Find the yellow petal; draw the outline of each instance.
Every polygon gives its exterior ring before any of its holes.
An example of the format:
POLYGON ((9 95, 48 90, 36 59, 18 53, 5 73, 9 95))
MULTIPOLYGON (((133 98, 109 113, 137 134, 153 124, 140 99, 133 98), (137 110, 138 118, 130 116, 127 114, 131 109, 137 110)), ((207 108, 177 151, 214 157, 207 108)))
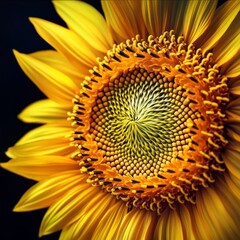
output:
POLYGON ((226 166, 229 172, 238 178, 240 178, 240 153, 236 151, 230 149, 226 149, 223 155, 223 159, 226 166))
POLYGON ((29 123, 48 123, 66 120, 68 111, 71 111, 71 107, 67 108, 64 108, 64 106, 62 106, 51 100, 47 99, 43 100, 40 100, 35 102, 31 104, 22 111, 18 116, 22 121, 29 123))
POLYGON ((78 89, 71 79, 62 73, 43 62, 40 61, 27 54, 22 54, 16 51, 13 51, 19 64, 27 76, 37 85, 40 90, 44 93, 51 99, 57 102, 67 106, 71 105, 71 102, 78 89))
POLYGON ((41 156, 48 155, 65 156, 76 151, 75 147, 70 147, 70 141, 68 136, 72 128, 63 126, 60 124, 48 124, 43 126, 42 126, 30 131, 23 137, 12 147, 9 148, 7 152, 7 156, 11 158, 20 157, 41 156))
POLYGON ((130 240, 139 239, 153 239, 153 234, 155 223, 156 221, 155 216, 152 212, 135 208, 134 209, 130 211, 127 215, 124 216, 122 223, 117 233, 116 238, 117 239, 132 239, 130 240))
POLYGON ((44 178, 49 176, 49 175, 64 171, 71 170, 79 169, 78 163, 75 161, 64 157, 56 156, 36 156, 38 157, 33 157, 15 158, 5 163, 1 163, 1 166, 7 170, 27 178, 32 179, 38 181, 44 178))
POLYGON ((111 208, 116 201, 113 196, 109 195, 110 194, 102 193, 98 192, 98 198, 94 197, 97 198, 93 201, 95 202, 90 202, 86 207, 90 208, 84 213, 80 219, 69 228, 68 233, 66 236, 62 235, 60 239, 78 239, 76 240, 85 239, 92 239, 92 236, 99 222, 102 218, 109 208, 111 208), (98 199, 98 201, 94 201, 97 199, 98 199))
MULTIPOLYGON (((223 71, 226 76, 230 78, 234 78, 239 76, 240 74, 240 56, 238 53, 238 56, 234 56, 233 60, 232 58, 227 64, 226 62, 226 67, 224 64, 223 68, 223 71)), ((240 87, 239 86, 238 90, 240 96, 240 87)), ((240 82, 239 80, 238 82, 240 82)), ((238 84, 240 85, 240 83, 238 84)))
POLYGON ((80 174, 79 170, 68 171, 59 173, 52 175, 48 178, 44 179, 26 191, 17 204, 14 208, 14 211, 20 212, 23 211, 30 211, 47 207, 57 201, 67 192, 72 188, 78 185, 80 189, 84 186, 82 184, 85 178, 83 174, 80 174))
POLYGON ((31 56, 38 60, 42 62, 61 72, 67 76, 79 87, 83 80, 86 75, 89 75, 89 69, 83 66, 81 69, 75 67, 61 54, 56 51, 52 50, 42 50, 44 51, 40 51, 32 53, 29 55, 31 56))
MULTIPOLYGON (((240 200, 240 178, 235 177, 233 174, 229 173, 228 173, 224 175, 225 180, 227 185, 228 185, 228 187, 235 196, 240 200)), ((240 211, 239 212, 240 214, 240 211)))
POLYGON ((100 221, 97 226, 92 237, 93 240, 104 239, 113 239, 116 235, 117 232, 119 228, 123 218, 126 213, 127 215, 127 208, 125 203, 123 202, 117 202, 116 204, 111 207, 100 221))
POLYGON ((69 28, 79 35, 80 38, 85 40, 91 47, 97 49, 98 51, 106 53, 112 47, 113 43, 112 37, 110 33, 106 23, 103 17, 95 8, 88 4, 84 2, 78 1, 52 1, 55 7, 57 12, 61 17, 67 24, 69 28))
MULTIPOLYGON (((230 214, 224 205, 224 199, 220 197, 214 189, 215 188, 208 188, 203 191, 199 191, 197 197, 196 207, 193 212, 195 216, 191 219, 196 222, 195 223, 197 227, 195 229, 197 233, 198 239, 216 239, 220 240, 231 239, 238 239, 239 233, 238 223, 234 222, 234 218, 230 214)), ((229 191, 226 188, 225 191, 229 191)))
POLYGON ((168 29, 168 19, 170 11, 171 6, 170 5, 170 1, 164 1, 142 1, 142 12, 145 24, 150 35, 159 36, 165 31, 171 29, 168 29))
POLYGON ((182 227, 183 233, 183 239, 192 240, 196 240, 196 238, 194 234, 194 227, 199 227, 192 224, 191 215, 191 214, 188 209, 184 204, 181 204, 179 208, 179 215, 182 227))
POLYGON ((65 226, 69 225, 78 219, 82 209, 87 202, 91 200, 96 192, 93 187, 86 183, 82 186, 76 186, 71 189, 62 196, 59 200, 52 204, 45 214, 41 224, 39 234, 40 236, 52 233, 61 229, 65 226))
POLYGON ((240 2, 238 1, 227 1, 219 7, 216 11, 214 15, 214 17, 211 23, 208 28, 199 40, 199 44, 204 51, 210 50, 211 48, 215 46, 215 45, 223 35, 231 24, 233 20, 234 20, 240 9, 240 2))
POLYGON ((233 94, 238 95, 240 95, 240 80, 236 80, 235 82, 231 84, 230 88, 230 92, 233 94))
POLYGON ((216 61, 219 66, 224 64, 230 61, 236 57, 239 57, 240 51, 240 45, 239 47, 240 39, 240 13, 234 20, 228 29, 220 40, 214 48, 213 53, 215 57, 216 61))
POLYGON ((88 44, 82 40, 72 31, 56 24, 47 21, 42 19, 34 18, 30 18, 30 20, 34 26, 39 35, 51 45, 59 52, 63 54, 70 62, 80 69, 84 66, 89 68, 89 69, 93 67, 96 63, 95 58, 96 60, 96 54, 94 54, 94 49, 90 49, 88 44))
POLYGON ((240 98, 238 98, 228 104, 226 112, 227 116, 228 122, 239 122, 240 120, 240 98))
POLYGON ((161 240, 162 239, 174 240, 176 239, 183 240, 183 231, 180 219, 177 211, 174 211, 170 209, 166 209, 159 219, 155 230, 155 239, 161 240), (174 228, 174 232, 173 230, 174 228))
POLYGON ((189 1, 187 2, 187 6, 185 10, 185 15, 183 25, 183 35, 184 37, 187 41, 189 43, 193 42, 201 36, 209 25, 211 21, 215 11, 217 5, 217 1, 215 0, 205 0, 203 1, 189 1))
POLYGON ((102 0, 101 2, 104 14, 106 18, 107 23, 111 29, 114 40, 118 43, 122 41, 126 41, 126 40, 136 36, 136 34, 140 34, 142 37, 146 37, 146 30, 144 25, 142 16, 140 11, 141 7, 140 1, 124 0, 126 1, 106 1, 102 0))

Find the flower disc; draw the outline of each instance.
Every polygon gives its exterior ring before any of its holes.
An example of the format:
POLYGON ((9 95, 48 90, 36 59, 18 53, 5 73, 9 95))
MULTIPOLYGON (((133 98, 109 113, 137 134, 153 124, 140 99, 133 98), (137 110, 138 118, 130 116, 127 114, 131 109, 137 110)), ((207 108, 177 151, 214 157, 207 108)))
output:
POLYGON ((217 65, 213 63, 212 53, 202 53, 200 49, 195 49, 192 44, 188 45, 184 42, 183 37, 176 38, 172 30, 158 37, 149 36, 147 42, 138 36, 112 48, 102 62, 99 59, 99 66, 90 71, 91 75, 85 78, 82 84, 82 90, 74 99, 74 108, 70 116, 77 128, 72 135, 72 145, 79 149, 74 153, 73 158, 79 161, 81 172, 89 174, 88 180, 91 184, 101 186, 106 191, 127 202, 128 208, 137 207, 155 211, 159 214, 168 206, 174 208, 176 202, 183 203, 187 201, 194 203, 195 199, 195 192, 202 186, 207 187, 208 182, 213 182, 215 172, 224 171, 223 161, 218 154, 220 150, 227 142, 224 136, 224 127, 225 115, 222 108, 229 101, 228 97, 227 78, 220 75, 217 65))

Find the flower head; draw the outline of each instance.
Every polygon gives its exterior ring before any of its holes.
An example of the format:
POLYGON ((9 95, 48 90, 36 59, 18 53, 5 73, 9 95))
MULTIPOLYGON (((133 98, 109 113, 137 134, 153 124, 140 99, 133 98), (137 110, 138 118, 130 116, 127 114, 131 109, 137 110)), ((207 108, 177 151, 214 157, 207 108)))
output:
POLYGON ((217 9, 217 1, 101 1, 105 18, 91 6, 83 2, 73 1, 54 1, 54 6, 59 14, 67 24, 68 29, 35 17, 30 19, 37 31, 55 50, 43 51, 30 54, 24 54, 14 51, 16 57, 22 69, 37 86, 45 93, 48 98, 32 104, 19 115, 22 120, 28 122, 36 122, 44 124, 28 133, 6 152, 11 161, 2 164, 3 168, 39 182, 24 194, 15 208, 16 211, 26 211, 48 207, 40 228, 40 235, 62 230, 60 239, 232 239, 239 237, 238 228, 240 188, 239 150, 238 146, 240 139, 239 114, 239 45, 240 36, 239 15, 240 5, 238 1, 227 1, 217 9))

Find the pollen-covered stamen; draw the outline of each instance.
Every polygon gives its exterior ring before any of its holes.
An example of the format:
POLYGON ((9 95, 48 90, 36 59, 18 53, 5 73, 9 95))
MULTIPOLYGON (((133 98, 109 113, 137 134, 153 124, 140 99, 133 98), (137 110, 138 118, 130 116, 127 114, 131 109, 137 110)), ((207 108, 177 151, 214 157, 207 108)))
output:
POLYGON ((149 36, 148 40, 142 40, 139 36, 113 47, 102 61, 98 59, 99 66, 93 68, 83 82, 81 92, 73 99, 74 107, 69 117, 77 127, 71 138, 73 144, 77 149, 72 157, 79 161, 81 172, 89 175, 88 183, 99 186, 127 203, 128 208, 137 207, 155 211, 159 214, 168 206, 174 208, 176 203, 195 202, 195 193, 201 186, 206 187, 214 181, 214 172, 224 171, 224 164, 218 151, 228 143, 224 136, 224 123, 225 119, 224 108, 228 101, 227 79, 219 74, 218 68, 214 63, 212 53, 203 55, 200 49, 195 49, 192 44, 188 45, 184 42, 183 37, 176 38, 171 30, 156 38, 149 36))

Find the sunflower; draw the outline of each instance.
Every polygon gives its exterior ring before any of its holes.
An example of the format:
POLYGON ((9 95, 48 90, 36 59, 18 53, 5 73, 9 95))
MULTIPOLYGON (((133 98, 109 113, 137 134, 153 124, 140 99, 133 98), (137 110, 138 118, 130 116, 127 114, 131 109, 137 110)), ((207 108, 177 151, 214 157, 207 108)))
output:
POLYGON ((48 208, 41 224, 39 237, 61 230, 60 239, 239 239, 240 195, 240 97, 239 60, 240 25, 240 1, 227 1, 218 7, 218 2, 214 0, 198 1, 129 1, 101 1, 105 18, 93 7, 82 1, 53 1, 54 7, 68 27, 63 27, 43 19, 29 18, 38 34, 55 49, 27 54, 13 50, 19 65, 27 75, 47 97, 32 104, 20 113, 19 118, 25 122, 43 124, 24 135, 6 154, 11 160, 0 165, 4 168, 19 175, 38 181, 22 197, 13 210, 17 212, 48 208))

